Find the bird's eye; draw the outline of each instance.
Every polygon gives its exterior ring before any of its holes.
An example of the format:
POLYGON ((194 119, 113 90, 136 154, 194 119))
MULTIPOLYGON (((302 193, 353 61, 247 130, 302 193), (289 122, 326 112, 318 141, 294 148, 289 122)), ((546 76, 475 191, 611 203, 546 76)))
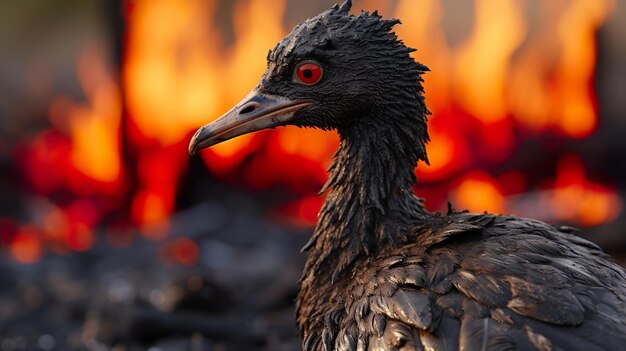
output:
POLYGON ((294 77, 294 80, 299 83, 306 85, 313 85, 317 83, 321 80, 323 73, 321 66, 315 63, 310 62, 306 62, 297 66, 294 77))

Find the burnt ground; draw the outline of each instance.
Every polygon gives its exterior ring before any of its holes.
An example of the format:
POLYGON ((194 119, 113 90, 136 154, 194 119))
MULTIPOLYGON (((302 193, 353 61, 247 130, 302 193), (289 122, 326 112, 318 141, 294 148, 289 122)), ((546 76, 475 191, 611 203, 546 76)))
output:
MULTIPOLYGON (((294 300, 305 255, 298 253, 311 230, 287 227, 269 219, 254 201, 236 196, 225 201, 211 200, 178 212, 172 219, 169 237, 158 242, 138 238, 127 248, 114 248, 103 238, 88 252, 63 255, 48 254, 35 265, 18 265, 5 256, 0 257, 0 351, 23 350, 143 350, 160 351, 249 350, 299 350, 299 341, 294 322, 294 300), (199 250, 198 261, 191 265, 184 265, 167 258, 166 245, 184 236, 194 239, 199 250)), ((624 263, 623 256, 615 255, 625 252, 620 228, 625 228, 619 219, 615 224, 594 229, 585 235, 597 242, 624 263)))
POLYGON ((22 265, 11 262, 7 257, 0 257, 0 350, 149 350, 153 351, 186 350, 294 350, 299 348, 293 304, 305 255, 298 253, 307 238, 306 231, 281 227, 267 219, 252 202, 243 200, 227 203, 207 202, 178 213, 172 220, 170 235, 160 243, 139 238, 127 248, 113 248, 103 239, 88 252, 59 255, 48 254, 35 265, 22 265), (176 240, 179 235, 193 238, 199 249, 198 262, 192 265, 177 264, 163 258, 166 244, 176 240))

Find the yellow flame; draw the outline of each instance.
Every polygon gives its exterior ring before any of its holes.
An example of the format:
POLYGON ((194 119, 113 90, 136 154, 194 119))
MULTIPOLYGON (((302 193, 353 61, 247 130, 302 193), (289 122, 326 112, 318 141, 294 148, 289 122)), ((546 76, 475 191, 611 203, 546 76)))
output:
POLYGON ((429 132, 431 140, 427 146, 428 157, 430 166, 421 168, 421 171, 425 173, 435 173, 441 170, 453 160, 454 152, 453 142, 446 133, 434 128, 430 128, 429 132))
POLYGON ((418 50, 413 55, 417 60, 427 65, 430 69, 426 76, 424 85, 426 90, 428 107, 433 111, 440 111, 448 108, 450 104, 450 87, 451 53, 444 34, 441 21, 443 14, 443 10, 439 1, 431 0, 425 0, 418 3, 412 0, 400 0, 395 11, 395 17, 400 18, 404 23, 394 29, 400 38, 405 41, 407 45, 418 50))
POLYGON ((326 131, 310 129, 305 132, 297 128, 285 128, 280 130, 277 137, 279 144, 284 151, 289 154, 295 154, 304 156, 307 159, 321 163, 325 163, 329 160, 328 156, 338 148, 338 138, 336 134, 326 131))
MULTIPOLYGON (((226 111, 244 96, 256 85, 266 66, 265 59, 268 49, 272 47, 282 38, 284 31, 281 24, 284 11, 286 5, 285 0, 274 1, 270 7, 266 1, 256 0, 244 2, 237 2, 234 9, 233 26, 234 24, 235 45, 229 49, 221 65, 211 67, 222 67, 221 86, 228 87, 222 91, 221 110, 226 111)), ((237 138, 214 146, 212 150, 219 155, 225 157, 231 156, 250 143, 253 135, 244 135, 237 138)), ((209 116, 205 124, 219 116, 209 116)))
POLYGON ((504 196, 498 188, 495 181, 485 173, 477 171, 467 175, 456 189, 452 192, 453 198, 453 205, 458 208, 467 209, 470 211, 480 213, 484 211, 491 213, 497 214, 506 212, 506 202, 504 196))
POLYGON ((215 11, 216 1, 200 1, 196 0, 182 1, 156 0, 152 1, 136 1, 129 20, 128 41, 124 75, 129 113, 144 135, 157 139, 167 146, 182 139, 189 131, 205 122, 220 111, 220 83, 217 74, 221 68, 220 64, 210 65, 218 61, 219 38, 210 26, 215 11))
POLYGON ((518 1, 510 0, 491 1, 487 0, 475 0, 475 23, 473 31, 469 38, 458 50, 455 56, 455 86, 458 90, 457 99, 467 110, 486 123, 493 122, 506 117, 508 107, 504 98, 511 56, 524 38, 526 33, 526 27, 521 14, 521 8, 518 1))
POLYGON ((121 118, 121 102, 120 93, 116 83, 107 70, 100 51, 91 49, 84 52, 79 59, 78 72, 79 78, 88 99, 88 103, 84 105, 77 105, 62 97, 56 100, 51 110, 51 118, 55 104, 66 104, 65 115, 55 117, 67 119, 72 141, 72 163, 80 172, 93 179, 103 182, 113 182, 119 179, 121 172, 120 142, 119 138, 121 118))
POLYGON ((508 93, 508 97, 512 114, 519 122, 537 131, 549 126, 554 126, 568 135, 575 137, 583 137, 589 135, 596 126, 597 116, 593 106, 593 96, 589 87, 593 74, 596 56, 595 49, 595 33, 615 4, 610 0, 572 0, 565 2, 542 2, 538 4, 541 10, 536 32, 527 39, 528 43, 522 48, 514 61, 508 93))
MULTIPOLYGON (((267 2, 256 0, 236 3, 234 13, 234 28, 235 44, 229 48, 225 48, 216 29, 211 26, 216 9, 216 1, 176 1, 159 0, 155 1, 136 1, 129 28, 128 56, 125 73, 130 114, 143 132, 167 145, 180 141, 189 131, 213 120, 228 109, 254 87, 265 67, 264 58, 268 48, 275 44, 282 36, 283 31, 281 24, 285 2, 280 0, 267 7, 267 2)), ((218 145, 211 150, 223 156, 230 156, 249 142, 251 136, 243 136, 229 142, 218 145)))
POLYGON ((595 63, 595 41, 594 36, 597 29, 604 20, 613 6, 612 1, 584 0, 573 0, 558 24, 558 34, 561 44, 562 55, 558 67, 557 78, 560 82, 561 107, 557 114, 560 118, 559 123, 565 132, 573 136, 586 136, 592 131, 596 123, 596 117, 588 87, 595 63))
MULTIPOLYGON (((451 48, 446 39, 443 4, 433 0, 420 1, 400 0, 393 13, 405 23, 395 28, 400 38, 420 50, 414 55, 431 68, 425 84, 430 108, 435 112, 434 117, 455 102, 485 123, 497 121, 511 114, 522 123, 535 129, 554 124, 571 136, 585 135, 595 127, 596 116, 588 86, 595 61, 593 34, 610 10, 613 2, 609 0, 571 0, 560 5, 539 3, 538 31, 529 34, 526 23, 531 16, 526 16, 519 0, 474 0, 473 28, 466 39, 457 48, 451 48)), ((281 0, 270 5, 260 0, 236 1, 234 7, 234 44, 226 49, 213 22, 217 7, 216 0, 156 1, 135 1, 130 20, 125 77, 130 114, 145 134, 167 144, 179 141, 193 129, 214 119, 233 105, 255 85, 265 65, 263 58, 268 48, 272 47, 287 31, 281 25, 286 2, 281 0)), ((224 157, 232 156, 250 143, 251 136, 244 136, 213 147, 213 151, 224 157)), ((360 7, 373 8, 370 1, 362 1, 360 7)))

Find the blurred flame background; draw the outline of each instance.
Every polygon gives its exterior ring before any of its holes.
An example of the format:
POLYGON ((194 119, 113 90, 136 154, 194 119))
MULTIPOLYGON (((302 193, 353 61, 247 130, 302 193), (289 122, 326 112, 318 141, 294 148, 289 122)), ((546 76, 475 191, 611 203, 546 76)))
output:
MULTIPOLYGON (((46 252, 58 254, 88 250, 99 240, 119 248, 128 245, 137 234, 156 241, 168 236, 168 222, 173 214, 189 205, 201 182, 213 182, 257 196, 267 214, 297 226, 312 226, 323 200, 315 195, 327 177, 325 171, 339 142, 336 134, 290 127, 246 135, 201 152, 202 165, 187 155, 186 146, 194 129, 220 116, 255 86, 264 70, 266 54, 295 24, 332 5, 332 1, 315 2, 243 0, 130 0, 78 5, 80 15, 46 37, 24 44, 19 41, 20 34, 31 40, 33 35, 19 29, 3 34, 15 52, 4 52, 0 101, 2 176, 1 244, 20 263, 35 263, 46 252)), ((416 189, 431 211, 445 211, 449 200, 456 209, 509 213, 590 228, 620 222, 623 214, 624 167, 608 149, 623 150, 626 142, 618 131, 623 126, 623 96, 615 95, 611 77, 620 74, 611 70, 611 56, 601 66, 599 49, 626 51, 621 43, 626 29, 616 18, 626 7, 616 0, 500 1, 476 0, 469 2, 410 0, 380 2, 354 1, 353 12, 378 9, 384 17, 398 17, 403 23, 394 29, 406 44, 419 50, 413 56, 432 70, 425 75, 427 103, 431 110, 429 156, 432 165, 420 164, 416 171, 420 181, 416 189)), ((168 244, 164 252, 181 264, 193 264, 199 250, 184 236, 168 244)), ((12 12, 27 18, 30 11, 56 13, 43 6, 13 5, 12 12)))

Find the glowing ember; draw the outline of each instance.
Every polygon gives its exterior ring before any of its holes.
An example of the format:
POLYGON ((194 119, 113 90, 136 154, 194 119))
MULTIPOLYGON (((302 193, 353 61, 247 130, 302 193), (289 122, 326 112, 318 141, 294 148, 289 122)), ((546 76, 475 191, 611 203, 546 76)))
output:
POLYGON ((85 251, 91 248, 94 240, 93 235, 91 229, 83 224, 75 224, 70 232, 67 242, 68 246, 72 249, 76 251, 85 251))
POLYGON ((39 133, 24 150, 18 150, 16 159, 20 161, 26 180, 35 193, 48 194, 58 189, 66 187, 70 187, 69 183, 72 178, 72 169, 70 157, 71 149, 71 142, 67 137, 60 133, 52 130, 49 130, 39 133))
POLYGON ((10 243, 13 239, 17 231, 17 225, 14 219, 7 217, 0 217, 0 245, 5 246, 10 243))
POLYGON ((16 236, 13 239, 10 245, 10 251, 16 261, 25 264, 31 264, 38 261, 42 254, 41 240, 40 242, 37 228, 27 225, 20 229, 16 236))
POLYGON ((581 160, 575 156, 568 156, 560 159, 557 169, 557 176, 554 185, 554 191, 543 201, 548 201, 557 217, 561 219, 573 222, 578 222, 585 226, 594 226, 615 219, 619 213, 621 207, 621 203, 619 198, 614 191, 606 187, 591 182, 586 179, 585 174, 584 166, 581 160))
POLYGON ((185 237, 181 237, 170 242, 164 246, 161 252, 161 257, 165 262, 181 264, 191 266, 197 263, 200 251, 196 243, 192 239, 185 237))

